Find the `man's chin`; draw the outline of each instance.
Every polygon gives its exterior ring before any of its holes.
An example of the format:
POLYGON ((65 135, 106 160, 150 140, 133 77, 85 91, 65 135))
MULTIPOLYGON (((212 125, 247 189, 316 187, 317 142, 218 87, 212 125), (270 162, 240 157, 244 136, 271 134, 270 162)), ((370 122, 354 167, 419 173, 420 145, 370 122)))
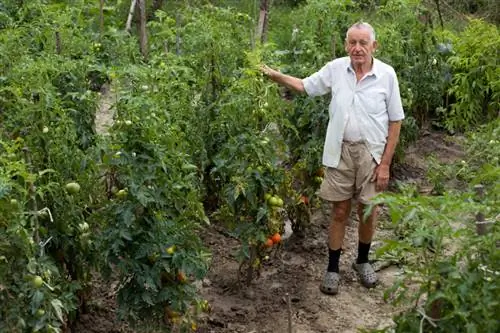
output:
POLYGON ((365 64, 366 62, 366 60, 364 59, 358 59, 360 58, 355 59, 351 58, 351 62, 352 66, 360 66, 365 64))

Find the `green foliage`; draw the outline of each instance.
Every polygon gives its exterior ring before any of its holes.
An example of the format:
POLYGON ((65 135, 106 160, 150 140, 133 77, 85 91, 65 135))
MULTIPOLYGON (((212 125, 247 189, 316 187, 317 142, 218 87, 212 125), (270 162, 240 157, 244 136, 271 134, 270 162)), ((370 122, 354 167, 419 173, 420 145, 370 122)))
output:
POLYGON ((500 310, 498 277, 500 273, 498 242, 500 231, 498 217, 500 213, 498 179, 500 175, 498 160, 498 145, 495 141, 498 136, 498 120, 484 128, 481 132, 470 134, 467 149, 469 158, 460 162, 454 167, 439 172, 433 171, 439 181, 446 182, 446 177, 459 177, 470 185, 464 192, 447 191, 444 187, 438 196, 419 196, 414 188, 410 186, 401 187, 401 194, 379 196, 379 202, 386 205, 398 239, 389 240, 377 254, 382 258, 403 263, 405 273, 399 281, 386 291, 386 297, 396 304, 413 304, 395 318, 397 332, 419 332, 423 329, 435 332, 493 332, 498 326, 496 315, 500 310), (475 216, 480 211, 486 218, 486 229, 490 232, 485 236, 476 235, 475 216), (485 185, 485 197, 478 197, 471 187, 480 183, 485 185))
POLYGON ((444 122, 447 128, 451 130, 457 130, 467 129, 497 117, 500 106, 500 69, 498 65, 498 46, 500 42, 500 34, 496 26, 480 20, 471 20, 466 28, 462 33, 450 37, 454 46, 454 54, 448 60, 454 74, 449 91, 456 99, 450 110, 446 112, 444 122))
POLYGON ((374 17, 374 27, 377 33, 377 38, 379 45, 376 56, 390 64, 394 67, 399 79, 401 93, 406 114, 417 120, 419 125, 425 123, 436 116, 434 110, 443 105, 443 97, 447 68, 444 55, 440 54, 437 45, 435 33, 433 29, 432 16, 428 9, 418 1, 388 1, 378 8, 376 17, 374 17))
MULTIPOLYGON (((474 20, 463 33, 435 34, 427 10, 417 1, 387 1, 365 5, 355 1, 272 1, 268 44, 262 45, 252 40, 258 12, 257 2, 218 1, 227 8, 215 6, 215 2, 166 2, 164 8, 148 15, 149 56, 147 62, 140 56, 134 23, 131 36, 122 27, 130 4, 125 1, 105 1, 103 32, 99 28, 99 1, 5 0, 0 5, 0 142, 0 330, 15 332, 64 330, 86 306, 91 271, 119 279, 119 315, 130 322, 190 331, 200 310, 206 309, 192 282, 205 276, 210 260, 199 236, 209 217, 241 242, 236 254, 249 284, 271 249, 263 245, 273 233, 283 233, 283 219, 305 215, 321 178, 320 162, 327 121, 329 97, 313 99, 293 95, 262 77, 258 69, 262 62, 298 77, 309 76, 333 57, 344 56, 344 33, 353 22, 377 8, 377 16, 370 20, 377 30, 381 47, 377 56, 394 66, 399 75, 406 116, 398 152, 417 137, 418 125, 433 117, 436 107, 448 129, 459 129, 491 119, 498 108, 498 74, 491 51, 498 39, 485 40, 487 35, 499 36, 496 28, 474 20), (112 82, 114 122, 108 136, 97 136, 94 120, 101 89, 112 82), (457 100, 449 111, 441 98, 448 89, 457 100), (454 50, 441 50, 436 41, 449 39, 454 50), (69 182, 78 182, 79 192, 65 187, 69 182), (43 279, 41 287, 32 285, 36 274, 43 279)), ((446 315, 441 323, 452 331, 454 321, 471 326, 481 309, 480 298, 463 292, 477 287, 483 300, 497 289, 489 289, 479 267, 497 268, 486 256, 472 256, 473 248, 487 254, 488 237, 483 245, 466 231, 454 229, 452 215, 463 216, 480 208, 493 217, 498 190, 498 121, 473 136, 467 159, 457 167, 434 171, 433 182, 438 183, 445 175, 455 175, 466 184, 486 183, 488 197, 483 206, 470 201, 470 197, 445 193, 436 200, 418 198, 410 190, 395 198, 385 196, 402 239, 390 244, 390 252, 413 265, 415 258, 424 258, 426 267, 411 266, 415 277, 432 281, 418 290, 420 295, 429 294, 424 309, 435 299, 443 299, 446 315), (448 249, 449 234, 470 247, 454 251, 449 262, 437 251, 430 256, 426 249, 448 249), (462 300, 471 306, 460 309, 462 300), (436 226, 436 217, 445 222, 436 226), (485 155, 488 163, 479 162, 485 155)), ((401 327, 419 319, 413 313, 398 318, 401 327)), ((487 305, 496 310, 493 300, 487 305)))
POLYGON ((481 210, 494 220, 498 212, 498 198, 491 196, 479 203, 473 202, 471 193, 459 194, 448 194, 438 197, 420 197, 410 192, 380 200, 389 207, 391 219, 400 231, 400 239, 389 241, 385 247, 380 250, 380 256, 393 260, 404 261, 405 275, 387 291, 386 296, 396 304, 416 304, 395 318, 397 332, 419 332, 419 326, 434 332, 466 332, 468 327, 474 327, 477 332, 492 332, 497 325, 496 314, 500 309, 496 295, 500 292, 498 284, 499 258, 496 244, 500 231, 497 223, 493 224, 487 236, 475 236, 474 213, 481 210), (426 320, 422 318, 422 313, 435 320, 426 320))
POLYGON ((1 283, 0 294, 0 331, 17 332, 46 329, 53 332, 60 332, 70 314, 77 306, 75 291, 82 287, 76 282, 68 282, 65 271, 49 253, 50 245, 60 240, 55 234, 49 238, 47 220, 54 222, 48 208, 37 210, 33 199, 44 194, 44 180, 51 171, 35 173, 29 171, 30 166, 21 157, 22 141, 18 140, 10 144, 4 141, 0 143, 0 278, 1 283), (39 186, 34 194, 33 184, 39 186))
POLYGON ((500 193, 500 188, 498 182, 498 176, 500 173, 500 164, 499 160, 500 152, 500 147, 498 138, 500 134, 500 122, 498 119, 488 124, 481 126, 477 131, 468 133, 467 137, 468 143, 464 159, 453 163, 440 165, 434 156, 429 159, 430 165, 427 176, 434 187, 434 192, 441 194, 446 190, 445 186, 446 182, 457 181, 463 184, 473 184, 471 185, 483 184, 490 193, 500 193))
POLYGON ((202 225, 207 221, 201 201, 201 183, 199 171, 188 152, 192 152, 191 144, 201 144, 188 138, 191 133, 189 125, 194 122, 195 108, 189 108, 190 100, 196 92, 185 82, 191 73, 188 68, 164 64, 156 68, 140 66, 129 67, 126 73, 118 73, 115 87, 119 100, 116 106, 116 120, 103 147, 102 166, 106 171, 108 201, 104 202, 104 210, 94 218, 106 221, 100 241, 105 256, 108 276, 119 278, 121 282, 118 297, 120 317, 136 323, 145 322, 161 322, 167 310, 182 315, 187 324, 191 322, 191 308, 197 299, 196 290, 190 282, 203 277, 207 272, 209 255, 203 248, 198 233, 202 225))

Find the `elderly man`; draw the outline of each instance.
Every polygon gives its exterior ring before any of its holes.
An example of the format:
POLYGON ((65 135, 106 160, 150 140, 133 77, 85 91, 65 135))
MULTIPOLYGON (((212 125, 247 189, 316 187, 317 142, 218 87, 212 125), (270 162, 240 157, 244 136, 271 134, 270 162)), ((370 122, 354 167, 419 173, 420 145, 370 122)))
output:
POLYGON ((328 294, 337 294, 339 287, 339 262, 345 231, 345 226, 351 211, 351 200, 354 196, 358 202, 357 212, 360 220, 358 234, 358 255, 353 267, 365 287, 372 288, 377 284, 377 277, 368 259, 369 252, 377 218, 377 209, 373 209, 368 218, 364 217, 365 207, 376 194, 384 190, 388 185, 390 165, 399 139, 401 124, 404 116, 396 73, 392 67, 374 58, 373 53, 377 46, 374 29, 367 23, 361 22, 355 24, 348 29, 345 41, 345 49, 349 56, 332 60, 317 72, 304 79, 283 74, 266 66, 262 66, 261 70, 273 81, 299 92, 304 92, 311 96, 317 96, 331 93, 332 98, 329 107, 329 120, 323 154, 323 163, 326 168, 324 180, 319 191, 320 197, 333 203, 332 219, 329 231, 329 263, 319 290, 328 294))

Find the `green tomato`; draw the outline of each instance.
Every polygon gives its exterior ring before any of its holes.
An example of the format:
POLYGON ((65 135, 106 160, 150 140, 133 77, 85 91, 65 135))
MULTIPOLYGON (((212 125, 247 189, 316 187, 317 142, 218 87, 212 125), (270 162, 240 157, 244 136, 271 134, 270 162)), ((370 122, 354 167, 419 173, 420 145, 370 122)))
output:
POLYGON ((272 206, 277 207, 282 207, 283 205, 283 200, 280 198, 276 196, 272 196, 269 200, 269 204, 272 206))
POLYGON ((33 278, 32 283, 33 287, 37 289, 41 287, 43 284, 43 279, 39 276, 38 275, 33 278))
POLYGON ((123 189, 119 190, 116 194, 116 195, 119 199, 123 199, 127 197, 128 193, 127 190, 123 189))
POLYGON ((79 229, 83 232, 84 232, 88 231, 89 227, 88 223, 86 222, 81 223, 79 225, 79 229))
POLYGON ((269 199, 273 196, 269 193, 267 193, 264 195, 264 199, 267 201, 269 201, 269 199))
POLYGON ((45 314, 45 310, 42 309, 38 309, 35 314, 35 316, 36 318, 40 318, 44 316, 45 314))
POLYGON ((323 177, 317 176, 315 177, 314 178, 314 182, 318 184, 321 184, 323 181, 323 177))
POLYGON ((74 182, 69 182, 71 183, 66 184, 66 190, 71 194, 75 194, 79 192, 80 190, 80 185, 78 183, 74 182))
POLYGON ((175 249, 176 249, 175 245, 173 245, 169 247, 166 250, 167 254, 172 255, 175 253, 175 249))

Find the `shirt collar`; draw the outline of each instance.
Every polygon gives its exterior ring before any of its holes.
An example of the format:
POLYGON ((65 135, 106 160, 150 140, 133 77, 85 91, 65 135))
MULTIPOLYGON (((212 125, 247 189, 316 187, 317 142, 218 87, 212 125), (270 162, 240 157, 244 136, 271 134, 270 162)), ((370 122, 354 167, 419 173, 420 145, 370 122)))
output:
MULTIPOLYGON (((380 77, 380 73, 378 64, 378 60, 373 57, 372 56, 373 65, 372 63, 372 68, 366 75, 366 76, 375 75, 376 77, 380 77)), ((348 70, 354 73, 355 72, 350 61, 350 59, 348 56, 347 66, 347 70, 348 70)))

